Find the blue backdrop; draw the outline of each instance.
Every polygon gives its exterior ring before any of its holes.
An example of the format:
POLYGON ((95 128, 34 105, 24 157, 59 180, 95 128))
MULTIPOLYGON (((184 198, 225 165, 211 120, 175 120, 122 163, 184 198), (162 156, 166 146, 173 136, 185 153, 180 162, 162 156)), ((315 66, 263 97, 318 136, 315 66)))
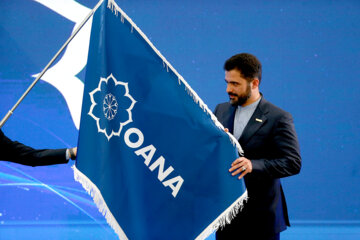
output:
MULTIPOLYGON (((360 39, 360 1, 250 1, 227 0, 173 1, 156 0, 148 1, 117 0, 118 4, 134 21, 175 68, 188 82, 210 108, 214 109, 217 103, 229 100, 225 91, 223 64, 226 59, 236 53, 247 52, 255 54, 263 64, 263 80, 260 88, 267 99, 293 114, 303 156, 303 168, 299 175, 283 180, 291 221, 296 224, 310 224, 319 223, 360 225, 360 149, 360 111, 358 106, 360 83, 355 77, 360 74, 360 50, 358 46, 360 39)), ((83 229, 88 228, 96 229, 109 239, 115 237, 105 224, 103 219, 82 189, 73 179, 70 165, 32 168, 9 163, 0 162, 0 224, 12 229, 25 224, 45 224, 52 226, 64 225, 71 228, 69 222, 83 229)), ((0 94, 3 99, 0 103, 0 116, 3 117, 33 80, 32 75, 40 72, 72 32, 75 22, 48 7, 44 1, 6 0, 0 2, 0 94)), ((34 147, 60 148, 76 145, 78 132, 62 92, 48 82, 41 80, 2 129, 8 136, 34 147)), ((76 1, 89 9, 96 5, 96 1, 76 1)), ((75 75, 82 81, 84 72, 81 68, 75 75)))

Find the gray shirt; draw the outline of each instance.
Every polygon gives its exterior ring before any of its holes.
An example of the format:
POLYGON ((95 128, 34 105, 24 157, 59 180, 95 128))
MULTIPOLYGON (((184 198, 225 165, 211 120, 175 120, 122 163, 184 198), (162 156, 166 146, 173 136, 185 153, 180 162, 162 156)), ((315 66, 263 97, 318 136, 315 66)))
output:
POLYGON ((236 139, 239 139, 241 136, 245 127, 253 114, 261 99, 261 96, 258 100, 251 104, 244 107, 240 106, 237 107, 234 120, 234 132, 233 134, 236 139))

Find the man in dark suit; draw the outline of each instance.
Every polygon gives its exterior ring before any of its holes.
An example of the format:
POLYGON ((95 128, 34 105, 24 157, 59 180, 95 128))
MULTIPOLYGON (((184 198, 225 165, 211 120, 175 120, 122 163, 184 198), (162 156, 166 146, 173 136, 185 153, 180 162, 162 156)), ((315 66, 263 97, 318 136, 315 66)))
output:
POLYGON ((224 66, 225 72, 226 90, 230 98, 230 102, 219 104, 214 112, 218 119, 238 140, 244 151, 244 156, 237 159, 231 164, 229 171, 233 176, 240 179, 244 176, 249 198, 242 210, 229 225, 216 233, 216 238, 220 240, 224 239, 259 240, 271 240, 280 239, 280 232, 290 226, 285 199, 281 184, 280 178, 289 176, 299 173, 301 166, 301 160, 298 142, 291 114, 288 113, 265 100, 258 87, 261 81, 261 64, 255 56, 245 53, 234 56, 227 60, 224 66))
POLYGON ((75 159, 76 157, 77 148, 63 149, 47 149, 37 150, 16 141, 11 140, 0 130, 0 161, 4 160, 30 166, 39 166, 66 163, 71 159, 75 159))

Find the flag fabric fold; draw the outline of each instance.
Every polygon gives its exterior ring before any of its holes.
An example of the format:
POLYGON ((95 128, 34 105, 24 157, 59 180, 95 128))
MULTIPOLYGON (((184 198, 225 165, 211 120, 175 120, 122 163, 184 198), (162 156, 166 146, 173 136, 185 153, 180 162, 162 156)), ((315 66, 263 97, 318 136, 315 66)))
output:
POLYGON ((241 207, 247 195, 243 180, 238 180, 230 175, 228 171, 231 163, 242 150, 237 141, 231 135, 226 133, 221 125, 205 104, 127 15, 121 10, 113 0, 105 1, 94 14, 86 74, 79 137, 77 162, 74 171, 75 177, 91 195, 110 225, 121 239, 204 239, 217 229, 230 221, 241 207))

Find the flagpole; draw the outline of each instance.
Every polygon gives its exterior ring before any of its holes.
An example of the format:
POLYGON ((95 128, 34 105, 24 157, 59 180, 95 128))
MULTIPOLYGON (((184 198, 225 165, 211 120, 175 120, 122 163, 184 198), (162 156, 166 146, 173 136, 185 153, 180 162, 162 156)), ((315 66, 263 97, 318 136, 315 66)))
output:
POLYGON ((60 49, 50 61, 42 71, 36 78, 24 93, 16 103, 9 111, 1 121, 0 124, 0 130, 2 127, 10 117, 18 106, 32 89, 45 73, 48 69, 62 52, 71 41, 77 34, 81 29, 94 13, 104 0, 99 0, 99 1, 96 6, 95 6, 81 23, 75 30, 68 39, 63 45, 60 49))

